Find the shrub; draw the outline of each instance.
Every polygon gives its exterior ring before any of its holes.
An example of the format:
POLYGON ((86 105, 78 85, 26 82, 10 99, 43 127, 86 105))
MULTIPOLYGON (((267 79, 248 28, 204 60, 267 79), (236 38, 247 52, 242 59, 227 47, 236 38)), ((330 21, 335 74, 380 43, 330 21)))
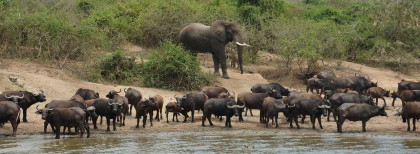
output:
POLYGON ((149 58, 149 61, 145 63, 142 72, 142 85, 148 87, 152 87, 175 90, 198 90, 202 87, 206 85, 210 85, 216 83, 215 78, 212 74, 202 72, 198 62, 195 57, 189 52, 184 50, 181 46, 177 46, 167 41, 160 46, 157 50, 154 50, 149 58))
POLYGON ((93 79, 97 78, 100 73, 100 79, 102 79, 115 83, 120 83, 125 84, 132 83, 138 80, 139 80, 140 75, 141 71, 141 65, 135 63, 135 58, 133 57, 129 57, 119 49, 112 54, 101 59, 98 63, 94 64, 93 68, 94 68, 91 78, 93 79))

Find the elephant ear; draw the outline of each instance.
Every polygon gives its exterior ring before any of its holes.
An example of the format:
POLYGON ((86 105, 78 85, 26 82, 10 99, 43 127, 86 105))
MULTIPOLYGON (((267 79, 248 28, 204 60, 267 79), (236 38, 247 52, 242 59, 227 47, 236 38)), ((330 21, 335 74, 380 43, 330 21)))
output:
POLYGON ((225 22, 220 20, 216 21, 210 26, 211 31, 215 34, 218 40, 222 42, 226 42, 226 35, 225 22))

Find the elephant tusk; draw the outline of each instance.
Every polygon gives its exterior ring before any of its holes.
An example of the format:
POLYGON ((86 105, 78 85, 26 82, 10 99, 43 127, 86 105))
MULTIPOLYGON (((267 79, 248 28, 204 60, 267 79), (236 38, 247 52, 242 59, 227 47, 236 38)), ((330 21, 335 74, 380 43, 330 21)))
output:
POLYGON ((251 46, 245 43, 242 44, 238 42, 236 42, 237 45, 242 46, 246 46, 251 47, 251 46))

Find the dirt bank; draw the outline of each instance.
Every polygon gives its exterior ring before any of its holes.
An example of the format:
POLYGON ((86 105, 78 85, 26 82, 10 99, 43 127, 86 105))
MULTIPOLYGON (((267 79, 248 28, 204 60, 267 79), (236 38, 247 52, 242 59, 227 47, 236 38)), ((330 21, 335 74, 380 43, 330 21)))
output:
MULTIPOLYGON (((43 132, 43 121, 40 116, 34 113, 37 105, 43 106, 52 100, 66 100, 70 98, 78 88, 87 88, 92 89, 100 93, 100 97, 104 97, 110 90, 117 90, 129 87, 127 86, 98 84, 78 80, 68 75, 61 70, 54 68, 42 66, 27 62, 18 62, 4 59, 0 61, 0 91, 11 90, 33 90, 42 89, 47 97, 47 101, 42 103, 38 103, 30 107, 28 111, 28 123, 21 123, 18 128, 17 134, 39 134, 43 132), (9 77, 18 78, 18 84, 10 82, 9 77)), ((177 122, 172 122, 166 123, 166 119, 159 121, 153 121, 153 127, 148 123, 146 128, 135 128, 136 122, 133 116, 128 116, 126 120, 126 126, 122 127, 118 127, 116 132, 111 132, 111 134, 143 132, 166 132, 189 131, 194 130, 194 132, 213 130, 228 131, 229 129, 224 127, 224 123, 214 119, 215 127, 209 127, 206 121, 207 127, 201 127, 201 120, 202 112, 195 116, 196 121, 192 124, 190 118, 187 123, 177 122)), ((398 100, 395 107, 387 106, 386 110, 389 116, 387 117, 373 117, 367 124, 367 131, 371 134, 386 134, 404 136, 417 136, 419 132, 406 132, 407 125, 401 122, 401 118, 393 116, 397 109, 401 107, 401 102, 398 100)), ((348 70, 359 71, 370 76, 373 81, 379 81, 379 85, 388 89, 396 88, 397 84, 401 79, 416 80, 415 78, 408 76, 398 75, 398 73, 374 68, 370 68, 362 65, 345 62, 343 65, 348 70)), ((222 86, 237 93, 246 92, 250 90, 251 86, 257 83, 268 83, 260 74, 241 74, 236 70, 229 70, 230 79, 219 79, 222 86)), ((259 111, 253 110, 254 116, 244 116, 244 122, 240 122, 234 117, 232 121, 233 130, 272 130, 277 129, 272 127, 264 129, 264 125, 259 123, 259 111)), ((291 129, 293 131, 310 132, 314 131, 319 132, 336 132, 336 122, 327 122, 325 117, 322 117, 324 129, 320 129, 317 123, 316 129, 312 130, 308 117, 305 124, 301 124, 302 130, 291 129)), ((163 90, 150 88, 134 87, 142 92, 144 96, 160 95, 164 97, 165 103, 173 101, 174 94, 183 94, 179 92, 163 90)), ((347 133, 361 133, 361 122, 354 122, 346 121, 343 127, 343 131, 347 133)), ((284 117, 280 115, 280 130, 290 130, 284 117)), ((0 129, 0 134, 11 134, 11 127, 8 122, 4 127, 0 129)), ((106 124, 99 125, 99 129, 93 131, 93 134, 98 133, 105 134, 106 124)), ((389 106, 392 98, 387 98, 387 100, 389 106)), ((302 85, 296 85, 296 87, 302 87, 302 85)), ((289 86, 288 82, 283 84, 289 86)), ((183 115, 179 120, 183 120, 183 115)), ((344 72, 336 72, 340 74, 344 72)))

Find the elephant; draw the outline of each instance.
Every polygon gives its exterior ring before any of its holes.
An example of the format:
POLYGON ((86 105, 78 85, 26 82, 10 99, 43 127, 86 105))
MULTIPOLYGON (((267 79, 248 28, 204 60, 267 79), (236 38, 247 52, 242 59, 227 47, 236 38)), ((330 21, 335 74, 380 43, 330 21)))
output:
POLYGON ((242 54, 243 46, 250 46, 247 44, 243 43, 242 36, 240 28, 238 24, 234 22, 229 22, 220 20, 216 20, 211 26, 207 26, 203 24, 199 23, 192 23, 183 28, 180 32, 178 36, 178 40, 182 45, 184 49, 188 50, 194 54, 208 52, 212 54, 214 65, 214 74, 220 77, 219 69, 219 65, 221 65, 223 76, 222 74, 222 78, 228 79, 229 75, 227 74, 226 57, 225 47, 227 43, 231 42, 236 43, 238 50, 239 65, 242 75, 243 73, 243 61, 242 54))

